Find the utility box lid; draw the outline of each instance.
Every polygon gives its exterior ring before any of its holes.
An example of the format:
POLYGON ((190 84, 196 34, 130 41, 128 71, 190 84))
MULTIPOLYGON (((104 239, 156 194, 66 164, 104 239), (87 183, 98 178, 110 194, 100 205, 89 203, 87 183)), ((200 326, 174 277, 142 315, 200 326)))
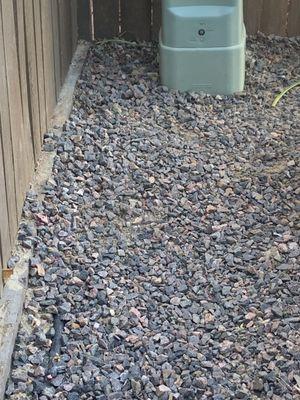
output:
POLYGON ((163 0, 162 9, 162 41, 165 46, 180 48, 205 48, 234 46, 240 43, 242 39, 244 31, 243 20, 243 0, 163 0))

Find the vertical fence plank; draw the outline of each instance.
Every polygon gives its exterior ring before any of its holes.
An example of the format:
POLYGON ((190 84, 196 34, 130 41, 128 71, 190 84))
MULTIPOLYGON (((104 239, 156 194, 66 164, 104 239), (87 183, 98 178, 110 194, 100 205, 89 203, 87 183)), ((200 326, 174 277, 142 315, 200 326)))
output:
POLYGON ((291 36, 296 36, 300 35, 300 4, 299 0, 290 0, 290 5, 288 19, 287 32, 288 36, 293 37, 291 36))
POLYGON ((42 38, 43 53, 44 69, 45 90, 46 104, 47 126, 48 129, 50 122, 54 109, 56 102, 55 76, 54 69, 53 39, 52 18, 52 14, 51 3, 48 1, 42 1, 41 4, 42 38))
POLYGON ((78 33, 77 14, 77 0, 71 0, 71 13, 72 31, 72 53, 73 55, 75 51, 77 46, 78 38, 78 33))
MULTIPOLYGON (((41 4, 40 0, 33 0, 34 18, 33 22, 34 24, 35 48, 34 51, 35 51, 37 74, 37 85, 39 108, 39 112, 40 128, 39 132, 32 132, 35 137, 39 136, 39 143, 41 143, 43 139, 43 133, 46 131, 47 127, 46 102, 45 91, 44 64, 43 66, 43 49, 42 36, 41 13, 41 4)), ((37 158, 39 155, 40 145, 37 152, 37 158)))
POLYGON ((68 71, 69 64, 72 54, 72 35, 71 14, 70 1, 62 0, 57 1, 59 5, 59 9, 60 43, 60 48, 61 70, 61 84, 63 84, 65 78, 68 71))
POLYGON ((25 142, 23 143, 24 161, 28 165, 26 181, 30 180, 34 167, 34 152, 33 143, 31 135, 31 126, 29 114, 28 94, 28 85, 27 62, 27 58, 25 40, 25 33, 24 10, 24 0, 15 1, 15 7, 17 18, 17 31, 18 53, 19 69, 21 89, 22 110, 22 114, 24 130, 24 136, 25 142))
POLYGON ((58 100, 59 95, 62 81, 61 76, 60 53, 60 38, 59 15, 59 9, 58 0, 52 0, 52 17, 53 39, 53 43, 54 65, 55 79, 56 99, 58 100))
POLYGON ((34 30, 35 23, 33 1, 31 0, 25 0, 24 5, 25 27, 25 32, 27 59, 28 76, 29 86, 29 108, 31 124, 33 145, 34 147, 35 159, 37 159, 39 155, 41 146, 41 140, 40 136, 41 132, 40 109, 40 105, 39 90, 41 93, 42 86, 38 80, 37 60, 37 56, 35 36, 35 28, 34 30))
POLYGON ((286 36, 287 30, 288 0, 263 0, 263 10, 260 30, 268 34, 276 34, 282 36, 286 36))
POLYGON ((261 20, 263 8, 263 1, 265 0, 245 0, 244 3, 244 17, 248 34, 256 34, 260 29, 261 20))
POLYGON ((151 40, 151 1, 147 0, 121 0, 121 36, 129 40, 146 41, 151 40))
POLYGON ((10 223, 7 192, 7 187, 4 173, 5 169, 2 141, 2 131, 1 116, 0 118, 0 189, 1 187, 0 194, 0 298, 1 296, 3 284, 2 281, 2 271, 9 257, 11 243, 10 232, 10 223))
POLYGON ((22 117, 22 112, 21 89, 18 62, 16 32, 14 8, 13 7, 13 2, 8 2, 2 3, 2 21, 4 41, 5 60, 7 80, 9 111, 12 138, 15 179, 17 183, 16 188, 17 206, 18 216, 22 215, 21 214, 27 182, 27 177, 29 174, 24 151, 23 145, 26 141, 26 137, 24 134, 24 129, 22 117))
POLYGON ((98 0, 94 0, 93 4, 94 12, 94 23, 95 37, 96 39, 103 38, 110 38, 117 37, 119 33, 119 0, 112 0, 108 1, 98 0))
POLYGON ((153 14, 152 28, 152 32, 151 37, 152 35, 152 41, 157 41, 159 37, 159 32, 161 25, 161 11, 162 9, 161 0, 153 0, 153 14))
MULTIPOLYGON (((0 6, 0 60, 3 60, 0 63, 0 105, 1 127, 0 137, 3 150, 3 161, 6 185, 5 187, 8 205, 9 226, 12 233, 17 231, 17 215, 16 192, 16 183, 14 171, 13 148, 12 144, 11 129, 9 113, 8 91, 7 84, 7 80, 5 64, 4 43, 3 33, 1 3, 0 6)), ((0 226, 0 230, 4 229, 0 226)), ((4 238, 3 241, 5 244, 4 238)), ((3 187, 1 191, 3 191, 3 187)), ((8 241, 7 245, 9 245, 8 241)))
POLYGON ((77 0, 77 13, 78 31, 78 35, 80 39, 84 39, 89 41, 92 39, 91 32, 91 20, 89 2, 91 0, 77 0))

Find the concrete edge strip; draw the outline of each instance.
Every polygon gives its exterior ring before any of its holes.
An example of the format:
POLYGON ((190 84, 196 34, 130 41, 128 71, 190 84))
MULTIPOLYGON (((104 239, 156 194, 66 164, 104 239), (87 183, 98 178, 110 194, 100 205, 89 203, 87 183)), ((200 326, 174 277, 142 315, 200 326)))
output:
MULTIPOLYGON (((19 260, 15 267, 12 275, 4 286, 3 295, 0 301, 0 400, 3 400, 5 393, 7 381, 10 373, 12 357, 19 326, 22 314, 23 306, 28 282, 29 264, 29 259, 32 255, 31 249, 26 251, 17 247, 13 253, 19 255, 19 260)), ((90 43, 81 41, 78 45, 72 61, 56 107, 51 122, 51 126, 57 133, 61 133, 63 125, 69 117, 73 103, 73 95, 77 81, 81 73, 88 51, 90 47, 90 43)), ((31 187, 42 199, 41 190, 45 182, 50 178, 52 171, 53 163, 56 151, 52 152, 42 152, 41 156, 34 175, 31 187)))

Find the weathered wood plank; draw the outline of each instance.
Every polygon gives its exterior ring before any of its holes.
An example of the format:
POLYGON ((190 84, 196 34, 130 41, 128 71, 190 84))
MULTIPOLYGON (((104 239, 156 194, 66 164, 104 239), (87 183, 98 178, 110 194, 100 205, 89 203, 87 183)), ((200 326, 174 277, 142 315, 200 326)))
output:
POLYGON ((244 17, 246 25, 247 33, 250 34, 255 34, 260 30, 261 24, 261 20, 263 8, 263 1, 265 0, 245 0, 244 3, 244 17))
POLYGON ((78 32, 78 36, 80 39, 84 39, 90 41, 92 40, 91 29, 91 21, 90 10, 89 1, 91 0, 78 0, 77 3, 77 10, 78 32))
POLYGON ((96 39, 105 38, 111 38, 119 36, 119 0, 101 1, 103 0, 94 0, 93 4, 94 6, 94 23, 95 37, 96 39))
POLYGON ((151 1, 147 0, 121 0, 121 36, 128 40, 145 41, 151 41, 151 1))
POLYGON ((290 0, 290 4, 288 17, 287 34, 291 37, 300 35, 300 1, 298 0, 290 0))
POLYGON ((60 53, 60 36, 59 15, 59 11, 58 0, 52 0, 51 4, 52 6, 52 17, 53 39, 53 44, 54 62, 55 82, 56 100, 58 100, 59 95, 61 87, 61 76, 60 53))
POLYGON ((71 12, 72 38, 72 54, 74 54, 76 50, 78 39, 78 33, 77 14, 77 0, 71 0, 71 12))
POLYGON ((0 298, 1 296, 3 286, 2 281, 2 270, 4 269, 9 257, 11 242, 9 227, 9 212, 7 194, 7 187, 4 174, 5 166, 3 154, 2 137, 2 131, 1 116, 0 119, 0 189, 1 187, 0 194, 0 298))
POLYGON ((52 6, 52 23, 53 45, 54 63, 55 85, 56 100, 58 100, 59 95, 61 87, 61 80, 62 82, 61 76, 60 53, 60 36, 59 29, 60 31, 59 22, 59 15, 58 0, 52 0, 51 4, 52 6))
MULTIPOLYGON (((46 102, 45 91, 45 79, 44 75, 43 54, 42 32, 41 17, 41 4, 40 0, 33 0, 34 18, 34 22, 35 48, 35 52, 36 60, 38 92, 39 110, 40 128, 39 132, 33 132, 34 137, 35 136, 39 135, 41 144, 43 140, 43 135, 47 128, 46 102)), ((37 154, 39 157, 40 148, 37 154)))
POLYGON ((153 0, 153 12, 152 31, 151 35, 152 37, 152 41, 158 41, 159 37, 159 33, 161 25, 161 11, 162 9, 161 0, 153 0))
POLYGON ((260 30, 268 34, 274 34, 282 36, 286 36, 287 32, 287 24, 288 4, 288 0, 263 0, 263 9, 261 21, 260 30))
POLYGON ((38 80, 40 73, 38 73, 37 64, 37 56, 34 24, 35 24, 33 1, 31 0, 26 0, 24 3, 25 29, 26 37, 25 37, 27 57, 28 78, 29 86, 29 112, 31 124, 33 145, 34 148, 35 160, 37 160, 39 156, 41 147, 41 128, 42 124, 40 119, 43 114, 43 105, 40 113, 40 104, 42 102, 39 96, 42 95, 43 84, 38 80))
POLYGON ((2 2, 2 20, 4 43, 5 59, 8 94, 9 110, 13 151, 15 179, 17 183, 16 188, 17 208, 18 216, 20 216, 22 210, 25 192, 27 184, 26 178, 28 175, 28 165, 26 165, 26 157, 24 157, 24 150, 23 145, 26 141, 26 137, 24 135, 24 129, 22 117, 22 109, 21 92, 19 71, 18 62, 15 17, 14 13, 13 2, 2 2))
POLYGON ((46 102, 47 128, 49 127, 51 118, 53 113, 56 102, 55 76, 54 69, 53 39, 52 20, 52 14, 51 3, 48 1, 42 1, 41 4, 42 38, 43 54, 44 69, 45 91, 46 102))
POLYGON ((72 55, 72 34, 71 15, 70 0, 58 0, 59 8, 59 15, 60 37, 60 49, 61 71, 61 85, 64 81, 68 71, 69 65, 72 55))
POLYGON ((8 95, 7 78, 6 73, 3 32, 2 19, 1 1, 0 4, 0 79, 0 104, 1 126, 1 142, 3 150, 3 159, 5 179, 7 183, 5 187, 6 194, 8 205, 9 226, 12 233, 16 232, 18 223, 17 218, 16 189, 16 178, 14 172, 13 147, 12 142, 8 95))
POLYGON ((19 69, 21 89, 22 110, 22 114, 24 130, 24 137, 25 141, 23 144, 24 161, 28 167, 25 171, 27 170, 26 181, 30 180, 33 172, 34 166, 34 151, 32 138, 31 133, 31 126, 29 114, 28 93, 28 87, 27 60, 25 40, 25 33, 24 10, 24 0, 19 0, 14 3, 15 5, 17 29, 18 55, 19 69))

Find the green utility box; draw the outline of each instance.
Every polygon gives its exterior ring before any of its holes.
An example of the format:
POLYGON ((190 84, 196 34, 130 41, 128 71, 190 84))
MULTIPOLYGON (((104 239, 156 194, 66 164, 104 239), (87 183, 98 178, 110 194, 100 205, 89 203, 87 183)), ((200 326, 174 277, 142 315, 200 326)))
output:
POLYGON ((212 94, 232 94, 243 90, 245 73, 245 53, 246 33, 243 18, 243 0, 162 0, 162 28, 160 34, 160 71, 162 84, 170 88, 185 91, 205 92, 212 94))

